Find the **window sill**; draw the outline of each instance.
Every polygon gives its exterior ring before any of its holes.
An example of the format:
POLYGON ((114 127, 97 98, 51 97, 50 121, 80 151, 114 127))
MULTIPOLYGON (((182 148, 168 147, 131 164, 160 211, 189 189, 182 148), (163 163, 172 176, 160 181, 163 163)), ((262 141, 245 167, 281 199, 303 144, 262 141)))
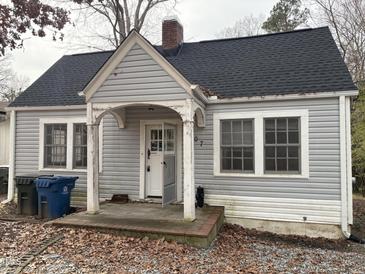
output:
POLYGON ((39 171, 54 172, 64 172, 81 173, 87 173, 87 169, 74 169, 58 168, 43 168, 39 169, 39 171))
POLYGON ((301 174, 264 174, 244 173, 227 173, 217 172, 219 173, 214 173, 214 176, 217 177, 230 177, 257 178, 285 178, 292 179, 290 178, 297 179, 309 179, 309 176, 308 176, 301 174))

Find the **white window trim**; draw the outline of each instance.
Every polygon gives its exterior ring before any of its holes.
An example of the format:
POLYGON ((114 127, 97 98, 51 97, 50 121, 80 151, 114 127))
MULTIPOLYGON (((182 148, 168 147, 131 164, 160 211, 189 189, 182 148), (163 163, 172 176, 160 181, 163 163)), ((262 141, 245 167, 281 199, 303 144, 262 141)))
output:
POLYGON ((237 112, 223 113, 213 113, 213 132, 214 166, 214 176, 239 177, 289 178, 309 178, 309 148, 308 144, 309 140, 308 129, 308 109, 304 109, 300 110, 270 111, 237 112), (265 174, 264 169, 264 135, 263 120, 266 118, 279 118, 281 117, 300 117, 301 122, 300 123, 301 127, 300 131, 301 135, 300 139, 301 141, 301 174, 265 174), (254 157, 255 155, 254 164, 255 168, 254 173, 242 173, 222 172, 220 165, 220 142, 221 135, 220 130, 220 121, 228 119, 254 119, 254 157))
POLYGON ((60 118, 50 117, 48 118, 40 118, 39 139, 39 171, 56 171, 79 172, 87 172, 87 168, 83 169, 73 169, 73 141, 74 124, 81 123, 86 123, 86 117, 80 117, 60 118), (66 136, 67 143, 67 149, 66 156, 67 154, 66 168, 48 168, 44 167, 44 146, 45 142, 44 137, 44 129, 46 124, 67 124, 67 138, 66 136))

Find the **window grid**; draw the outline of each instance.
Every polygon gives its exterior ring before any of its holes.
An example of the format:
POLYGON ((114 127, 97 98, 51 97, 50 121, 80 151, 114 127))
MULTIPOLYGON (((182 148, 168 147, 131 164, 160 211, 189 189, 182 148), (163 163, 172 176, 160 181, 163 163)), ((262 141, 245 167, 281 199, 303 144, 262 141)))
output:
POLYGON ((74 124, 73 149, 73 168, 86 168, 87 166, 87 127, 85 123, 77 123, 79 124, 74 124))
POLYGON ((291 117, 289 118, 269 118, 265 119, 264 129, 265 135, 265 173, 300 173, 300 118, 296 117, 291 117))
POLYGON ((239 120, 221 120, 221 170, 227 172, 237 172, 254 173, 254 132, 253 119, 241 119, 239 120))
POLYGON ((44 167, 64 168, 66 167, 67 153, 67 124, 45 124, 45 134, 44 157, 44 167))

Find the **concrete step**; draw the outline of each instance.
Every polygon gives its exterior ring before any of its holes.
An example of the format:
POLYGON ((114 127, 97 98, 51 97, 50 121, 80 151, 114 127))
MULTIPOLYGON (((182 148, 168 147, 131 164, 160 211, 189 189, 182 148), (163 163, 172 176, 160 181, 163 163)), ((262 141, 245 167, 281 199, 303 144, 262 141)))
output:
POLYGON ((212 242, 216 237, 224 221, 224 208, 208 206, 197 210, 196 220, 192 222, 187 222, 181 219, 183 209, 182 205, 172 205, 162 208, 158 205, 139 203, 116 204, 106 203, 101 205, 101 210, 96 214, 87 214, 87 212, 81 212, 66 216, 66 217, 54 220, 48 223, 57 226, 73 227, 93 229, 98 231, 136 237, 147 237, 151 239, 160 239, 162 238, 192 245, 198 247, 209 247, 212 242))

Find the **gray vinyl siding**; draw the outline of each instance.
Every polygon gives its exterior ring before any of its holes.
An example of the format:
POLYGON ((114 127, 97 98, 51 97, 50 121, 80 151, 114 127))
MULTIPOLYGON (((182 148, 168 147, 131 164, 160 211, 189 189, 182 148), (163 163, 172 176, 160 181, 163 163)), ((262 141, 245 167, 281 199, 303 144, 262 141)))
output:
POLYGON ((233 221, 239 219, 253 219, 332 224, 340 224, 341 217, 340 148, 339 103, 338 98, 324 99, 289 101, 279 101, 233 104, 208 105, 206 112, 206 128, 196 128, 195 135, 199 140, 195 145, 195 184, 205 187, 206 202, 211 205, 220 205, 225 206, 225 215, 227 219, 233 221), (308 122, 309 146, 309 179, 257 177, 226 177, 213 175, 213 113, 241 112, 254 111, 266 111, 298 110, 306 108, 309 112, 308 122), (199 142, 203 141, 202 147, 199 142))
POLYGON ((339 110, 338 99, 318 99, 316 100, 286 101, 284 102, 264 102, 244 104, 232 104, 210 105, 206 112, 206 127, 202 129, 196 128, 196 136, 203 141, 203 146, 196 145, 195 148, 196 181, 207 187, 207 192, 213 194, 221 194, 241 196, 249 195, 266 197, 322 199, 335 200, 340 200, 340 147, 339 110), (309 109, 309 179, 261 178, 217 177, 213 176, 213 113, 225 112, 252 111, 298 110, 301 109, 309 109))
MULTIPOLYGON (((195 184, 205 187, 206 203, 214 205, 225 205, 226 218, 246 218, 303 222, 303 217, 307 217, 307 222, 340 224, 340 139, 338 98, 328 98, 292 101, 281 101, 207 105, 206 113, 206 126, 202 128, 195 128, 195 137, 199 140, 195 141, 195 184), (306 108, 309 112, 309 179, 288 178, 232 177, 214 176, 213 167, 213 114, 230 112, 299 110, 306 108)), ((154 119, 174 119, 179 118, 178 114, 172 110, 156 106, 152 112, 146 107, 139 107, 133 106, 126 109, 126 128, 119 129, 115 120, 111 115, 106 115, 103 120, 102 170, 99 179, 100 198, 110 198, 112 194, 127 194, 133 199, 137 199, 139 194, 139 179, 140 121, 154 119)), ((62 111, 17 112, 15 169, 16 175, 21 175, 38 172, 39 148, 39 117, 72 117, 85 115, 85 111, 62 111)), ((76 189, 81 192, 86 193, 86 172, 55 172, 55 174, 80 176, 76 189)))
POLYGON ((157 100, 157 101, 166 100, 173 100, 184 99, 189 97, 188 93, 155 61, 151 57, 148 53, 143 50, 140 46, 136 44, 132 48, 113 72, 96 92, 92 97, 91 101, 100 103, 120 101, 125 102, 129 102, 133 101, 142 102, 157 100))
POLYGON ((103 123, 103 159, 102 172, 99 178, 100 189, 100 196, 104 198, 108 198, 113 194, 127 194, 133 199, 139 198, 140 166, 140 120, 172 119, 180 119, 176 112, 167 108, 159 107, 154 107, 152 112, 146 107, 130 107, 126 109, 127 126, 123 129, 119 129, 116 121, 112 115, 105 115, 103 123))
POLYGON ((40 174, 52 174, 57 175, 78 176, 79 178, 76 185, 76 191, 86 192, 86 169, 85 172, 64 171, 39 171, 39 148, 40 138, 39 134, 40 124, 40 118, 53 118, 82 117, 86 117, 86 110, 69 110, 65 111, 17 111, 16 114, 15 156, 15 175, 40 174))

